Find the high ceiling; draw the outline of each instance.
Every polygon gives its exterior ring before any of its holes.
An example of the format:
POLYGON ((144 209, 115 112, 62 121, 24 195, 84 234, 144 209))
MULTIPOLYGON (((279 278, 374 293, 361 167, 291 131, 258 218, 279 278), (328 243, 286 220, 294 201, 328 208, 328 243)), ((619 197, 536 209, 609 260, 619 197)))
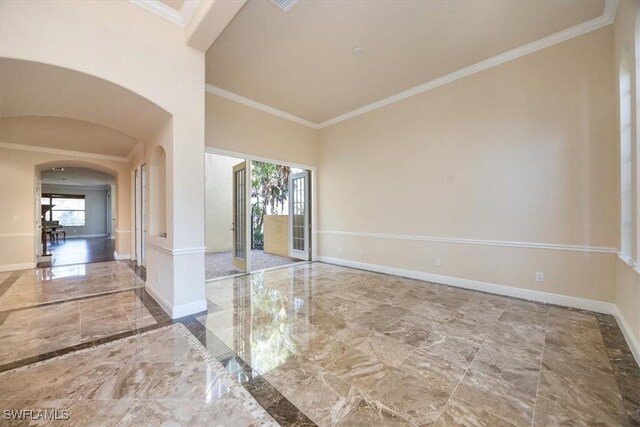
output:
POLYGON ((116 156, 126 156, 135 144, 153 135, 170 116, 166 111, 144 98, 122 87, 96 77, 59 67, 27 61, 0 58, 0 140, 7 143, 31 145, 116 156))
POLYGON ((114 177, 99 171, 91 169, 76 167, 65 167, 60 170, 60 168, 43 170, 41 174, 42 181, 44 185, 86 186, 105 186, 115 184, 115 179, 114 177))
POLYGON ((342 0, 332 1, 300 0, 286 13, 269 1, 250 0, 206 53, 206 79, 209 84, 316 123, 322 122, 502 53, 601 16, 604 10, 604 0, 523 0, 501 1, 469 0, 427 1, 364 1, 342 0), (362 53, 356 56, 351 52, 356 47, 362 47, 362 53))

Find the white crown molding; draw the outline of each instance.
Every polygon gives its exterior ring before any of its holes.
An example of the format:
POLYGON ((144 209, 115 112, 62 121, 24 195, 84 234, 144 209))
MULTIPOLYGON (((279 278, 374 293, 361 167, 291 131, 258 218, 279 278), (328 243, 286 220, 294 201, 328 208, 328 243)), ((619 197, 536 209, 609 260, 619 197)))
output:
POLYGON ((181 27, 186 27, 186 26, 200 3, 200 0, 185 0, 180 11, 174 9, 158 0, 129 0, 130 2, 151 12, 181 27))
POLYGON ((44 147, 0 142, 0 148, 10 149, 14 150, 35 152, 70 156, 84 158, 105 160, 121 162, 128 162, 129 160, 124 157, 105 155, 94 153, 81 152, 69 150, 59 149, 44 147))
POLYGON ((129 0, 130 2, 151 12, 169 21, 182 27, 184 27, 183 19, 180 12, 157 0, 129 0))
POLYGON ((200 0, 185 0, 181 8, 180 13, 183 22, 183 26, 187 26, 193 15, 200 4, 200 0))
POLYGON ((24 233, 4 233, 0 234, 0 238, 20 238, 27 237, 31 238, 36 236, 33 232, 26 232, 24 233))
POLYGON ((321 129, 364 114, 414 96, 474 74, 571 39, 599 29, 610 24, 614 21, 619 0, 605 0, 604 12, 601 16, 503 53, 471 65, 417 86, 343 114, 319 123, 313 122, 225 90, 209 84, 206 85, 206 91, 300 124, 316 129, 321 129))
POLYGON ((496 66, 560 43, 596 30, 613 23, 617 7, 618 0, 605 0, 604 14, 599 17, 590 20, 530 43, 479 62, 412 88, 325 121, 318 124, 319 128, 327 127, 411 97, 496 66))
POLYGON ((285 112, 261 103, 257 101, 236 94, 217 87, 210 84, 206 84, 205 87, 206 92, 213 94, 262 111, 287 120, 315 129, 319 129, 318 124, 312 122, 297 116, 285 112))
POLYGON ((322 230, 317 232, 317 234, 374 238, 414 241, 422 241, 474 245, 510 247, 533 249, 552 250, 599 253, 616 254, 617 248, 587 246, 524 242, 503 241, 472 239, 438 237, 426 236, 386 234, 357 232, 327 231, 322 230))
POLYGON ((551 304, 558 305, 607 314, 614 314, 616 306, 612 303, 532 290, 461 278, 439 275, 423 272, 386 266, 323 256, 319 256, 318 260, 326 263, 381 273, 404 277, 484 292, 494 294, 551 304))

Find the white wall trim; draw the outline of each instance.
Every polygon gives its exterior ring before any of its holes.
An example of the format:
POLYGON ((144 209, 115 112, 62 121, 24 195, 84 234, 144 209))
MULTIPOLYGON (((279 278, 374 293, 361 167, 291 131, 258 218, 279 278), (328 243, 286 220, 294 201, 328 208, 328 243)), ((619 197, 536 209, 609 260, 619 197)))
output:
POLYGON ((200 0, 185 0, 180 10, 180 14, 182 19, 183 26, 187 26, 196 10, 200 4, 200 0))
POLYGON ((158 250, 161 252, 174 256, 193 254, 205 253, 207 247, 200 247, 184 248, 174 249, 168 248, 158 244, 148 241, 147 242, 147 246, 158 250))
POLYGON ((105 237, 103 238, 109 237, 108 234, 97 234, 79 235, 67 234, 66 237, 67 239, 86 238, 90 238, 105 237))
POLYGON ((507 62, 566 41, 599 29, 610 24, 614 21, 619 0, 605 0, 604 12, 601 16, 508 51, 450 73, 396 94, 319 123, 315 123, 305 119, 209 84, 206 85, 206 91, 277 116, 316 129, 321 129, 372 111, 422 93, 507 62))
POLYGON ((145 284, 145 289, 156 301, 171 318, 175 319, 207 310, 207 301, 204 299, 181 305, 175 306, 167 301, 161 294, 148 284, 145 284))
POLYGON ((151 12, 169 21, 182 27, 185 27, 182 14, 178 11, 163 3, 157 0, 129 0, 130 2, 151 12))
POLYGON ((327 263, 376 272, 426 281, 495 294, 545 303, 558 305, 608 314, 614 314, 616 306, 612 303, 537 291, 490 283, 467 279, 445 276, 405 269, 366 263, 324 256, 320 256, 317 260, 327 263))
POLYGON ((31 262, 33 263, 12 264, 0 265, 0 272, 5 272, 23 270, 32 269, 36 268, 36 263, 31 262))
POLYGON ((10 238, 35 237, 35 233, 31 232, 28 232, 24 233, 6 233, 0 234, 0 238, 10 238))
POLYGON ((624 316, 617 305, 616 305, 613 313, 620 328, 630 349, 633 354, 637 364, 640 365, 640 344, 634 335, 624 316))
POLYGON ((509 247, 536 249, 553 250, 587 252, 616 254, 618 252, 617 248, 589 246, 556 244, 525 242, 502 241, 471 239, 406 235, 400 235, 358 232, 351 232, 333 231, 321 230, 317 234, 344 236, 348 236, 402 240, 411 240, 446 243, 509 247))
POLYGON ((126 234, 131 233, 131 230, 123 230, 116 228, 113 230, 117 233, 126 234))
POLYGON ((205 86, 205 91, 253 108, 296 123, 315 129, 319 129, 319 125, 300 117, 280 110, 234 93, 225 90, 207 83, 205 86))
POLYGON ((35 152, 77 157, 84 158, 106 160, 121 162, 128 162, 127 157, 122 157, 93 153, 81 152, 69 150, 59 149, 44 147, 0 142, 0 148, 10 149, 14 150, 35 152))
POLYGON ((130 254, 120 254, 116 251, 114 251, 114 259, 117 260, 127 260, 131 259, 131 258, 130 254))
POLYGON ((318 124, 319 128, 323 128, 386 106, 460 79, 546 48, 599 29, 610 24, 614 21, 618 0, 605 0, 605 6, 603 15, 530 43, 479 62, 404 91, 325 121, 318 124))

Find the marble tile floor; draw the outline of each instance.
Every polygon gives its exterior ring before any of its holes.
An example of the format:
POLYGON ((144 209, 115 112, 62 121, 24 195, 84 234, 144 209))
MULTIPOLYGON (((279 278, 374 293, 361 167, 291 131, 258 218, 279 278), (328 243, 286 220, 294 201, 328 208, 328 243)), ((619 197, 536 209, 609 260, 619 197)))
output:
MULTIPOLYGON (((311 263, 207 283, 208 312, 171 321, 143 288, 0 312, 0 349, 15 335, 39 336, 52 324, 51 333, 36 341, 39 354, 24 359, 16 348, 8 362, 0 366, 0 408, 68 408, 78 425, 190 424, 251 425, 276 422, 284 426, 343 425, 534 426, 559 425, 640 425, 640 371, 613 317, 319 263, 311 263), (225 369, 244 397, 225 398, 222 407, 198 397, 216 369, 199 370, 181 363, 193 353, 194 343, 208 363, 225 369), (269 418, 251 419, 239 408, 244 400, 265 409, 269 418), (80 343, 48 352, 47 343, 78 336, 80 330, 80 343), (173 342, 152 338, 172 324, 173 342), (126 318, 130 327, 120 332, 118 319, 126 318), (83 318, 88 326, 86 340, 82 342, 83 318), (176 341, 178 334, 190 344, 176 341)), ((0 285, 17 280, 15 273, 0 276, 0 285)))
POLYGON ((402 278, 317 263, 313 263, 208 283, 206 293, 211 306, 207 314, 197 316, 197 320, 239 358, 317 425, 436 425, 511 426, 582 425, 639 425, 640 371, 613 317, 402 278))
POLYGON ((125 291, 116 293, 42 306, 11 311, 2 320, 0 324, 0 371, 5 364, 11 366, 17 362, 82 344, 121 333, 143 329, 158 323, 134 291, 125 291))
MULTIPOLYGON (((244 272, 235 268, 233 262, 232 252, 215 252, 205 254, 205 274, 206 280, 216 279, 234 275, 243 274, 244 272)), ((255 271, 284 266, 300 262, 300 260, 275 255, 266 253, 262 250, 255 249, 251 251, 251 260, 252 270, 255 271)))
POLYGON ((53 267, 19 271, 0 277, 0 312, 61 301, 67 301, 78 298, 143 287, 145 282, 128 266, 128 261, 105 262, 53 267))
MULTIPOLYGON (((143 382, 134 386, 144 390, 153 379, 143 375, 139 370, 148 367, 149 352, 159 353, 154 357, 175 357, 177 361, 184 359, 185 346, 171 346, 151 344, 149 339, 136 339, 147 332, 173 324, 180 325, 188 340, 197 343, 218 366, 222 366, 236 383, 244 388, 244 395, 261 408, 268 408, 268 413, 282 425, 311 426, 315 425, 270 384, 254 371, 192 316, 172 321, 142 287, 130 291, 116 291, 106 295, 88 296, 53 302, 42 305, 0 311, 0 353, 4 359, 0 361, 0 383, 4 382, 1 372, 12 373, 24 370, 37 371, 37 376, 21 376, 27 386, 33 388, 42 386, 40 377, 51 378, 54 384, 75 383, 61 392, 60 399, 20 399, 22 388, 21 381, 10 382, 5 389, 5 397, 0 396, 0 415, 10 409, 53 409, 62 407, 71 408, 76 415, 74 419, 54 423, 61 425, 158 425, 162 423, 173 425, 202 425, 211 422, 218 426, 271 425, 273 420, 255 420, 237 415, 238 399, 232 396, 225 400, 223 405, 187 403, 179 396, 175 396, 177 402, 157 401, 147 398, 132 402, 127 396, 118 396, 108 401, 103 398, 75 399, 83 390, 97 385, 103 378, 92 374, 92 379, 79 377, 88 369, 101 374, 103 356, 90 350, 118 340, 128 343, 125 349, 120 347, 110 353, 115 357, 109 360, 121 373, 115 386, 143 382), (69 370, 60 375, 60 364, 46 361, 67 358, 71 362, 69 370), (95 363, 88 362, 76 363, 75 354, 89 351, 95 363), (117 360, 118 354, 129 354, 129 359, 117 360), (132 363, 141 369, 130 369, 132 363), (87 368, 79 373, 77 366, 87 368), (144 415, 133 414, 142 411, 144 415), (157 355, 169 351, 163 356, 157 355)), ((176 378, 174 386, 187 388, 202 375, 209 377, 212 372, 200 370, 193 375, 176 378)), ((128 262, 127 267, 143 278, 145 271, 128 262)), ((3 280, 14 277, 10 285, 25 272, 0 275, 3 280)), ((32 425, 28 422, 6 422, 2 418, 1 425, 32 425)), ((89 268, 88 279, 105 269, 89 268)))
MULTIPOLYGON (((229 371, 208 352, 183 324, 175 324, 17 369, 0 374, 0 407, 5 411, 34 410, 57 410, 60 417, 67 417, 62 421, 37 421, 36 425, 109 425, 162 425, 277 426, 276 422, 231 375, 229 371)), ((20 421, 3 419, 3 423, 20 425, 20 421)), ((23 424, 28 426, 32 420, 26 419, 23 424)))

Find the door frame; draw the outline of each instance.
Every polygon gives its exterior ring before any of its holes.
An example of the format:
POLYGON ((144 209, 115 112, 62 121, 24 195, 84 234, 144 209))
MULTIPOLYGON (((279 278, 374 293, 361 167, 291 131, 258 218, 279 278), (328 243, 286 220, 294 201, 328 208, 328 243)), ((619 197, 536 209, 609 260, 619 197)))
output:
MULTIPOLYGON (((132 244, 134 253, 132 257, 140 267, 146 267, 146 259, 142 256, 146 251, 142 243, 147 241, 143 237, 144 232, 143 227, 147 221, 143 221, 142 215, 146 212, 147 209, 143 209, 142 203, 143 199, 142 194, 142 167, 147 165, 145 161, 138 163, 131 173, 132 179, 133 222, 132 244)), ((148 176, 147 178, 147 186, 148 184, 148 176)))
POLYGON ((234 249, 233 247, 232 258, 233 267, 239 270, 244 270, 244 274, 250 272, 251 264, 250 256, 251 248, 251 218, 250 214, 251 210, 251 180, 250 161, 246 159, 233 167, 232 186, 233 237, 234 249), (238 203, 237 183, 236 179, 237 171, 244 170, 244 224, 242 224, 244 237, 243 247, 244 249, 243 253, 244 259, 240 260, 236 255, 237 247, 237 229, 238 225, 236 221, 238 214, 237 209, 238 203), (249 218, 246 217, 249 212, 249 218))
POLYGON ((288 198, 289 212, 288 225, 287 223, 289 237, 288 240, 288 253, 289 257, 306 261, 310 259, 309 252, 311 248, 309 242, 311 235, 309 228, 311 217, 309 210, 310 201, 309 194, 309 182, 310 174, 308 170, 304 170, 304 172, 289 175, 289 194, 288 198), (303 222, 304 228, 304 246, 303 250, 298 250, 294 248, 294 242, 295 236, 294 229, 295 227, 294 222, 295 210, 294 189, 293 182, 301 177, 304 181, 304 186, 303 193, 304 217, 303 222))
MULTIPOLYGON (((293 168, 305 169, 311 171, 311 188, 310 186, 311 196, 310 201, 311 207, 310 211, 311 215, 311 231, 309 236, 311 240, 311 254, 310 261, 317 261, 317 202, 317 180, 318 173, 316 167, 298 163, 280 160, 238 152, 209 147, 205 147, 205 153, 244 159, 249 162, 253 161, 257 161, 286 166, 293 168)), ((251 227, 250 202, 246 206, 249 211, 247 215, 248 226, 250 231, 251 227)), ((251 251, 248 249, 247 258, 248 264, 246 264, 250 273, 251 257, 251 251)), ((247 235, 249 240, 248 245, 249 249, 251 244, 250 240, 251 235, 248 231, 247 235)), ((248 175, 251 179, 250 170, 249 166, 248 175)), ((250 192, 250 185, 246 185, 249 192, 250 192)))

